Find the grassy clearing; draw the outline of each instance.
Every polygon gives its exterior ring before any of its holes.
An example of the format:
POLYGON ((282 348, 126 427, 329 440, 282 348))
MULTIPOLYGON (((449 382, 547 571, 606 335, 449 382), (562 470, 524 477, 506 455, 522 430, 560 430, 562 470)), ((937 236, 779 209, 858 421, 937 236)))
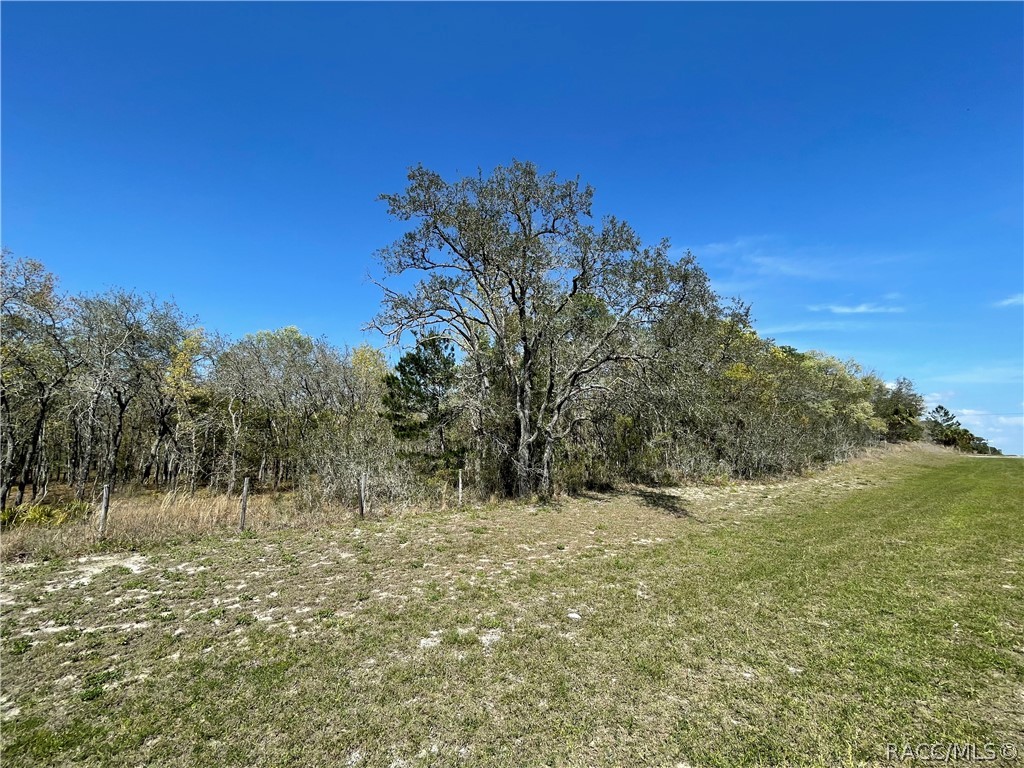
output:
POLYGON ((497 506, 415 515, 311 531, 270 529, 244 536, 216 535, 153 549, 7 566, 4 573, 2 659, 4 765, 586 765, 826 765, 882 762, 886 743, 1015 743, 1024 754, 1024 464, 1014 460, 979 460, 914 449, 888 453, 789 483, 596 495, 546 507, 497 506))

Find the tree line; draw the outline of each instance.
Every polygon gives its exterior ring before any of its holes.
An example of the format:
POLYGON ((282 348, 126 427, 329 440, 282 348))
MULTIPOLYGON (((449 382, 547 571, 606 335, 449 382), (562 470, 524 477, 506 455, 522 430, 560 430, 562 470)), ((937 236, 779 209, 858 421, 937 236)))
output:
POLYGON ((381 349, 341 348, 288 327, 232 340, 203 328, 173 303, 118 288, 96 295, 65 295, 43 264, 3 253, 0 508, 36 501, 57 487, 81 501, 102 486, 235 493, 246 475, 261 489, 294 490, 305 504, 353 503, 357 477, 369 477, 371 498, 380 504, 444 492, 460 471, 478 496, 543 496, 611 485, 620 480, 656 482, 680 478, 772 476, 842 459, 875 442, 929 438, 964 450, 993 451, 981 440, 934 412, 923 422, 923 401, 906 378, 889 385, 852 362, 776 344, 753 331, 746 305, 717 297, 692 253, 674 256, 667 241, 645 246, 630 225, 613 217, 592 221, 593 188, 514 161, 510 166, 450 183, 423 167, 412 168, 405 192, 381 196, 391 215, 408 224, 406 235, 377 253, 384 270, 381 311, 367 325, 410 349, 391 367, 381 349), (394 289, 392 277, 412 274, 417 280, 411 290, 394 289))

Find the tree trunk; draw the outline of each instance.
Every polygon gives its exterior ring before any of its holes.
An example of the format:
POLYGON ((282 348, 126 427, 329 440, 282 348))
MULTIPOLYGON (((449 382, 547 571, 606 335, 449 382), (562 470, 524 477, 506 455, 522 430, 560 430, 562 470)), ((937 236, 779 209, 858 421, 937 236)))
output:
POLYGON ((229 478, 227 488, 227 495, 232 496, 235 485, 237 470, 237 450, 232 450, 230 458, 230 465, 229 478))
POLYGON ((32 465, 35 463, 47 413, 48 398, 41 396, 39 402, 39 414, 36 420, 31 437, 28 444, 27 451, 23 458, 22 466, 18 483, 18 492, 15 504, 19 505, 23 502, 25 488, 32 474, 32 465))
POLYGON ((106 460, 106 484, 110 485, 110 490, 114 491, 117 465, 124 429, 124 417, 132 398, 124 399, 121 393, 117 393, 116 398, 118 409, 116 424, 108 449, 106 460))
POLYGON ((518 445, 516 463, 517 485, 517 495, 521 498, 527 498, 535 492, 535 484, 533 454, 533 436, 531 432, 531 390, 528 382, 524 382, 517 389, 517 398, 516 407, 519 426, 518 445))
POLYGON ((553 495, 553 476, 552 472, 554 441, 554 437, 550 435, 546 436, 541 465, 541 476, 538 491, 540 495, 543 499, 550 499, 553 495))
POLYGON ((75 497, 79 501, 83 501, 91 462, 94 442, 94 426, 95 416, 101 394, 98 390, 90 403, 85 426, 87 430, 82 459, 79 469, 79 475, 76 485, 75 497))

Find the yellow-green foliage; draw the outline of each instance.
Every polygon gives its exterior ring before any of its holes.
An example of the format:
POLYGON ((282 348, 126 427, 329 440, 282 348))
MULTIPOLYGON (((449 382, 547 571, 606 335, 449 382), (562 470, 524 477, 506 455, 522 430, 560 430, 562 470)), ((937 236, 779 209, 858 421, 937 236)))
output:
POLYGON ((0 523, 6 528, 16 525, 33 525, 43 527, 57 527, 67 523, 83 519, 88 515, 92 506, 86 502, 76 501, 68 501, 57 504, 23 504, 5 509, 0 516, 0 523))

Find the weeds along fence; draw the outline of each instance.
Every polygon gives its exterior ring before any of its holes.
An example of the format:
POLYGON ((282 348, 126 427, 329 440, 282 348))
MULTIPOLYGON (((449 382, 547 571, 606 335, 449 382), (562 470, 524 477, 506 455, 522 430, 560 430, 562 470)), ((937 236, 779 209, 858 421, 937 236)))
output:
POLYGON ((283 528, 314 528, 328 526, 353 517, 373 517, 423 505, 442 508, 463 503, 463 473, 461 469, 452 481, 420 487, 414 495, 406 479, 384 474, 378 477, 364 471, 335 488, 321 484, 304 484, 293 490, 268 493, 250 493, 250 478, 245 477, 239 494, 225 495, 202 491, 194 493, 176 490, 160 493, 129 486, 124 493, 112 493, 106 485, 94 503, 67 500, 50 503, 26 504, 5 510, 0 527, 0 560, 64 557, 104 549, 143 549, 157 544, 193 540, 215 533, 254 532, 283 528))
MULTIPOLYGON (((46 508, 26 509, 19 519, 11 521, 0 534, 0 557, 4 560, 63 557, 104 549, 142 549, 158 544, 192 540, 215 533, 238 532, 242 525, 240 496, 199 494, 191 495, 172 492, 164 494, 111 495, 101 536, 101 500, 92 505, 80 504, 68 515, 59 504, 46 508)), ((340 505, 311 507, 301 504, 294 493, 247 495, 244 529, 251 532, 293 527, 315 528, 351 518, 353 511, 340 505)))

